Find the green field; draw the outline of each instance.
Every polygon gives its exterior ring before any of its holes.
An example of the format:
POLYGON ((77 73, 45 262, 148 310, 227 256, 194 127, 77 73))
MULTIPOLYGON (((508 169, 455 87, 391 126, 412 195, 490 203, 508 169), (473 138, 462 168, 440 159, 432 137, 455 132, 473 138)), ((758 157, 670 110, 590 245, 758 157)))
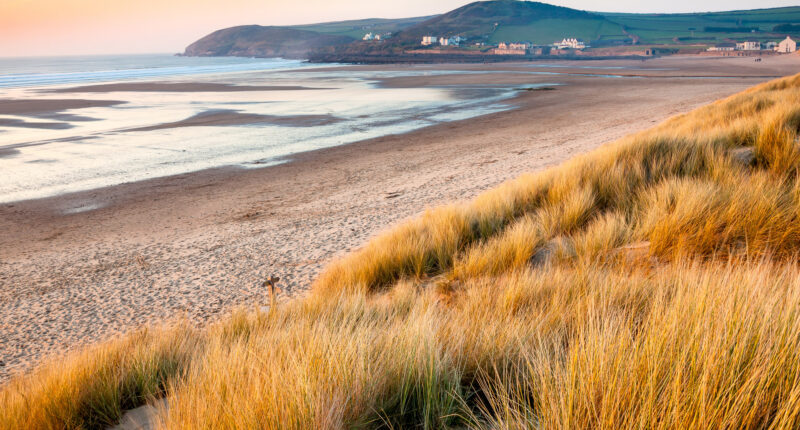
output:
POLYGON ((639 37, 639 43, 656 44, 669 44, 677 42, 693 44, 710 44, 733 40, 737 41, 748 40, 768 41, 777 40, 787 35, 798 36, 800 32, 780 33, 772 32, 775 25, 800 22, 800 6, 782 8, 712 13, 676 14, 630 14, 602 13, 606 18, 623 26, 630 33, 639 37), (705 31, 709 28, 742 28, 746 31, 705 31))
POLYGON ((490 43, 509 42, 529 42, 537 44, 548 44, 566 37, 574 37, 595 45, 630 43, 631 39, 626 32, 637 39, 638 44, 659 45, 709 45, 723 42, 753 40, 765 42, 779 40, 786 36, 800 37, 800 31, 780 32, 773 31, 774 27, 781 24, 800 23, 800 7, 787 7, 783 8, 712 13, 678 14, 640 14, 598 13, 607 20, 589 19, 543 19, 524 25, 501 25, 487 37, 490 43))
POLYGON ((470 42, 477 41, 493 44, 504 42, 530 42, 536 44, 550 44, 563 38, 579 38, 594 47, 631 45, 634 41, 637 46, 650 45, 699 48, 724 42, 755 40, 763 42, 778 41, 788 35, 800 39, 800 26, 787 32, 774 32, 776 25, 800 23, 800 6, 780 8, 709 13, 667 14, 592 13, 528 2, 497 1, 492 3, 474 3, 443 15, 400 19, 368 19, 295 26, 294 28, 332 35, 345 36, 358 40, 368 33, 384 34, 391 33, 396 37, 395 42, 405 45, 415 44, 423 35, 451 36, 456 35, 467 37, 470 42))
POLYGON ((489 38, 489 43, 510 42, 531 42, 537 44, 549 44, 567 37, 573 37, 588 41, 603 40, 624 40, 628 38, 624 33, 621 25, 606 20, 588 19, 544 19, 525 26, 500 26, 489 38))
POLYGON ((327 34, 347 36, 357 39, 361 39, 365 34, 370 32, 379 34, 396 33, 404 29, 417 24, 431 18, 430 16, 427 17, 421 17, 398 19, 368 19, 315 24, 295 26, 293 28, 327 34))

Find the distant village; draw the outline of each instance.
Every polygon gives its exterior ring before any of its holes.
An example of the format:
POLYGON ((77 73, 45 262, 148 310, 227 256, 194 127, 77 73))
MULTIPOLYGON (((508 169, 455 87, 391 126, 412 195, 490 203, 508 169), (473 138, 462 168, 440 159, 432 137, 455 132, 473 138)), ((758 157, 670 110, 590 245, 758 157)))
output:
POLYGON ((707 52, 728 53, 734 55, 744 55, 748 53, 759 52, 764 51, 782 53, 793 53, 797 51, 797 43, 787 35, 786 39, 779 42, 770 42, 764 43, 757 41, 750 41, 725 43, 716 45, 708 48, 707 52))
MULTIPOLYGON (((582 40, 572 37, 567 37, 548 45, 538 45, 527 42, 502 42, 496 45, 488 45, 482 42, 478 42, 467 45, 467 39, 461 36, 452 36, 446 37, 429 35, 421 38, 420 45, 428 50, 412 51, 416 53, 454 53, 453 48, 472 48, 473 53, 477 48, 482 54, 531 56, 546 55, 557 55, 579 53, 590 47, 582 40), (441 51, 445 47, 449 51, 441 51)), ((789 37, 783 40, 766 42, 749 41, 722 43, 707 48, 706 53, 728 56, 740 56, 759 55, 767 53, 793 53, 797 51, 797 43, 789 37)), ((380 41, 392 37, 391 33, 380 34, 368 33, 363 36, 363 41, 380 41)), ((655 55, 655 49, 651 48, 644 51, 646 55, 655 55)), ((464 49, 464 54, 469 51, 464 49)))
MULTIPOLYGON (((489 47, 488 53, 498 55, 544 55, 556 53, 553 51, 570 50, 583 50, 588 46, 577 38, 565 38, 558 42, 558 41, 550 45, 537 45, 526 42, 502 42, 493 48, 489 47)), ((421 40, 421 45, 427 47, 437 45, 444 47, 458 47, 467 40, 461 36, 447 37, 425 36, 421 40)), ((479 42, 472 45, 479 48, 487 46, 483 43, 479 42)))

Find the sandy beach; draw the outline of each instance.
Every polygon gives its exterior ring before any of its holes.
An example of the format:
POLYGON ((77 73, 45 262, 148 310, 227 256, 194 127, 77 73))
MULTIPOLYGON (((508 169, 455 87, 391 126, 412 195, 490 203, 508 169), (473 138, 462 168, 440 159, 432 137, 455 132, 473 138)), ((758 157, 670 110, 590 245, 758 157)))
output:
MULTIPOLYGON (((772 78, 800 72, 800 56, 769 57, 759 64, 748 58, 663 58, 642 63, 624 61, 557 63, 553 69, 535 68, 536 63, 515 64, 370 67, 453 71, 420 77, 382 79, 381 85, 393 88, 458 85, 532 85, 553 82, 554 76, 529 72, 566 71, 552 91, 520 91, 513 110, 424 128, 420 130, 296 155, 284 164, 257 169, 222 168, 53 197, 0 205, 0 370, 0 382, 34 364, 43 357, 111 336, 141 325, 183 316, 198 322, 211 320, 238 305, 257 306, 267 301, 261 282, 270 275, 280 276, 284 299, 302 294, 325 263, 357 247, 382 230, 429 207, 470 197, 524 172, 541 170, 618 138, 772 78), (614 70, 619 65, 648 67, 654 70, 614 70)), ((59 100, 60 106, 0 102, 0 113, 25 110, 42 116, 88 100, 59 100)), ((232 125, 247 122, 228 112, 228 122, 203 124, 167 124, 163 126, 232 125)), ((156 91, 160 83, 129 87, 126 91, 156 91)), ((311 125, 331 118, 305 118, 311 125)), ((191 85, 175 91, 191 91, 191 85)))

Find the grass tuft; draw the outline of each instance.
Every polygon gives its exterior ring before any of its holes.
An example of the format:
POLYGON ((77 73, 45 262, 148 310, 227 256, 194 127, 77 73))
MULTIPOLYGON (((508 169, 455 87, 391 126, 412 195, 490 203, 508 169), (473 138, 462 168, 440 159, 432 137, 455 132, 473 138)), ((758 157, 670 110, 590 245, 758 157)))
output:
POLYGON ((43 365, 0 388, 0 428, 102 428, 118 421, 123 411, 163 396, 169 406, 159 411, 158 428, 299 428, 628 428, 791 429, 800 427, 800 183, 797 172, 800 164, 800 75, 767 83, 670 120, 548 170, 506 182, 471 201, 434 208, 377 236, 362 248, 330 264, 315 282, 311 295, 263 312, 243 310, 202 330, 182 325, 144 330, 43 365))

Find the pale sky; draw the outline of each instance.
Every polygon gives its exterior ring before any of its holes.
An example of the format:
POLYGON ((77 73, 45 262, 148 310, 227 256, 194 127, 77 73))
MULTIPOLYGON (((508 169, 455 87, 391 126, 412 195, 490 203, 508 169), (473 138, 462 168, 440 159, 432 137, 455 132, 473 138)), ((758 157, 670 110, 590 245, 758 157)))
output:
MULTIPOLYGON (((469 0, 0 0, 0 57, 19 56, 136 53, 171 53, 180 52, 193 41, 217 29, 243 24, 284 25, 376 17, 387 18, 409 17, 443 13, 470 2, 469 0)), ((746 0, 674 0, 666 1, 606 0, 554 0, 550 3, 586 10, 613 12, 689 12, 760 8, 799 5, 800 0, 746 0)))

